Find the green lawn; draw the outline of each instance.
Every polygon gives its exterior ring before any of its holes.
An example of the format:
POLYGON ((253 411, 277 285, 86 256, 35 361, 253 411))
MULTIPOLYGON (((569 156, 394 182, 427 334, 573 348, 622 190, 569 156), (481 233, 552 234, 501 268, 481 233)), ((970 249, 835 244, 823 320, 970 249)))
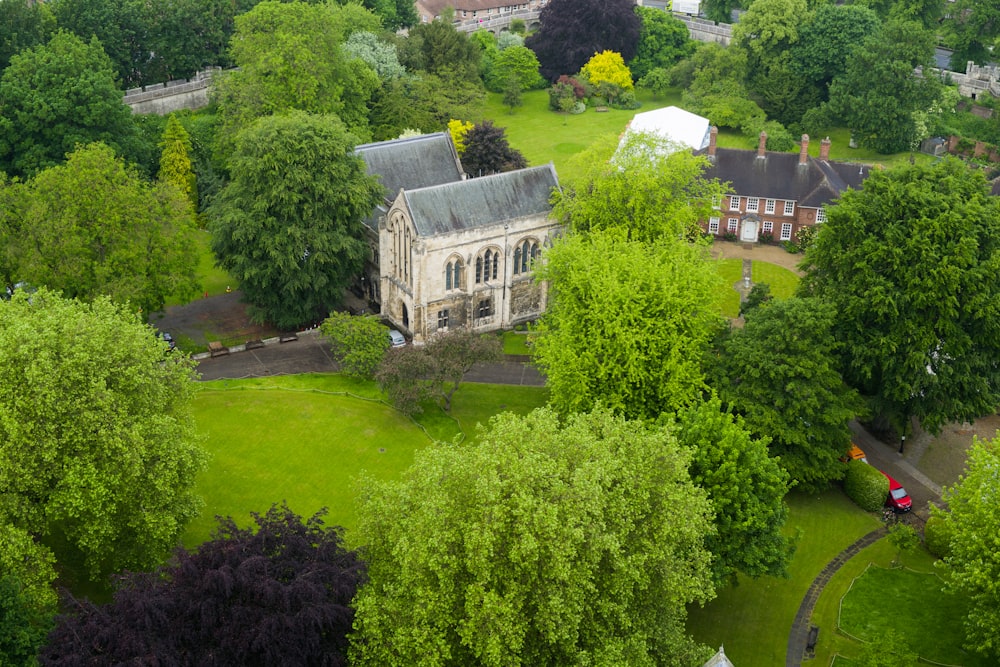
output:
POLYGON ((380 401, 380 394, 374 385, 330 373, 243 380, 204 382, 194 404, 195 417, 212 457, 208 467, 199 477, 196 490, 207 502, 201 516, 188 526, 182 540, 189 547, 206 540, 215 524, 214 515, 229 515, 246 524, 250 511, 264 511, 273 503, 287 500, 291 508, 305 517, 325 506, 329 508, 328 523, 352 528, 355 524, 353 479, 363 469, 379 479, 395 478, 412 463, 414 452, 435 439, 451 441, 464 437, 475 439, 475 427, 503 409, 524 413, 547 402, 545 389, 464 383, 455 397, 451 416, 435 408, 413 421, 380 401))
MULTIPOLYGON (((225 293, 227 286, 237 289, 237 283, 224 271, 214 265, 215 259, 210 247, 211 237, 207 230, 197 230, 196 238, 199 255, 199 264, 197 270, 197 275, 199 282, 199 286, 194 298, 201 298, 205 292, 212 296, 225 293)), ((166 300, 165 307, 184 304, 190 300, 182 300, 176 297, 172 297, 166 300)))
POLYGON ((943 593, 933 564, 934 558, 922 548, 902 555, 901 562, 904 569, 888 569, 899 554, 885 538, 864 550, 848 562, 832 577, 817 602, 811 622, 821 628, 814 665, 828 665, 835 655, 840 656, 834 664, 841 667, 855 664, 848 659, 860 657, 863 645, 837 628, 843 624, 846 631, 864 639, 878 640, 879 632, 891 618, 898 621, 893 627, 924 657, 937 660, 945 664, 969 667, 984 667, 991 663, 961 649, 962 634, 960 618, 964 613, 961 602, 943 593), (877 591, 869 585, 877 579, 877 591), (875 575, 866 582, 870 573, 875 575))
POLYGON ((505 331, 503 334, 503 352, 507 355, 531 355, 532 349, 528 346, 529 334, 525 332, 505 331))
POLYGON ((936 574, 904 569, 890 569, 874 566, 868 568, 853 584, 842 600, 839 626, 848 634, 868 642, 877 642, 889 628, 896 630, 921 657, 937 663, 971 665, 987 664, 974 658, 961 647, 964 640, 963 620, 969 609, 967 599, 941 592, 942 581, 936 574))
POLYGON ((751 270, 751 278, 754 283, 765 283, 769 285, 772 296, 779 298, 788 298, 794 295, 800 279, 795 273, 781 266, 765 262, 754 261, 751 270))
POLYGON ((740 294, 732 287, 742 279, 742 259, 722 259, 717 262, 717 269, 728 289, 724 289, 719 296, 720 307, 724 316, 728 318, 735 318, 739 316, 740 302, 740 294))
POLYGON ((546 90, 524 92, 522 105, 512 115, 502 103, 502 94, 488 94, 484 115, 497 125, 506 128, 506 136, 511 146, 522 152, 531 166, 544 165, 551 161, 554 165, 560 181, 564 183, 579 175, 582 170, 571 163, 571 158, 603 137, 620 135, 634 114, 680 103, 680 90, 655 99, 646 91, 637 91, 637 96, 642 105, 641 109, 631 110, 610 109, 606 112, 597 112, 591 107, 581 114, 560 114, 548 109, 548 94, 546 90))
MULTIPOLYGON (((755 260, 752 262, 751 275, 754 283, 766 283, 770 286, 772 295, 778 298, 787 298, 793 295, 800 279, 795 273, 775 264, 755 260)), ((722 259, 717 262, 719 272, 727 286, 731 287, 742 279, 742 259, 722 259)), ((720 303, 723 316, 730 318, 735 318, 739 315, 740 301, 739 293, 734 289, 723 290, 720 296, 720 303)))
MULTIPOLYGON (((739 667, 772 667, 785 663, 788 637, 794 616, 813 579, 834 556, 857 539, 877 527, 878 523, 874 516, 859 509, 838 490, 831 490, 820 495, 789 494, 787 500, 791 510, 785 533, 800 535, 796 552, 790 566, 790 579, 767 577, 755 580, 741 577, 738 585, 720 591, 719 596, 703 608, 694 607, 689 610, 688 628, 696 640, 713 647, 724 645, 728 657, 739 667)), ((818 667, 830 663, 817 660, 813 663, 818 667)))

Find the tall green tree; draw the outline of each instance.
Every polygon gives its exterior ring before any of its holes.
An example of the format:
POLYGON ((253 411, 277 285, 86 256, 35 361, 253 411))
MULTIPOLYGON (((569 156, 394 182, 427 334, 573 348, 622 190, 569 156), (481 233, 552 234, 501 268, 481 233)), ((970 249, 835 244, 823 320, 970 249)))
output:
POLYGON ((126 88, 153 82, 146 79, 153 56, 150 40, 151 27, 147 17, 147 4, 141 0, 59 0, 53 4, 53 11, 60 28, 70 31, 84 41, 97 38, 113 64, 119 81, 126 88))
POLYGON ((934 46, 933 35, 916 22, 893 21, 867 38, 855 52, 844 73, 833 80, 829 90, 829 106, 852 131, 852 135, 861 146, 887 154, 911 149, 920 138, 914 114, 928 109, 937 98, 941 84, 933 77, 916 77, 912 74, 916 66, 931 67, 934 46))
POLYGON ((166 345, 128 309, 101 297, 86 305, 42 289, 30 295, 20 291, 0 305, 0 486, 4 491, 0 521, 39 537, 58 534, 56 557, 81 556, 92 577, 124 569, 144 569, 159 563, 202 504, 193 491, 195 477, 205 462, 189 407, 194 393, 194 363, 184 355, 167 353, 166 345))
POLYGON ((553 194, 554 214, 576 231, 611 231, 628 240, 646 242, 699 233, 699 221, 712 216, 712 202, 723 195, 723 188, 718 182, 704 178, 703 174, 709 163, 706 158, 693 156, 689 151, 680 151, 659 135, 629 131, 620 143, 612 137, 596 143, 576 158, 584 170, 582 176, 565 184, 562 190, 553 194))
POLYGON ((206 66, 231 66, 228 51, 229 41, 235 29, 235 15, 243 11, 253 4, 251 0, 221 2, 217 0, 159 0, 145 6, 143 13, 149 25, 149 41, 152 51, 152 60, 148 68, 146 78, 152 82, 186 78, 206 66))
POLYGON ((406 70, 400 62, 394 44, 382 40, 374 33, 366 31, 358 31, 351 34, 343 46, 344 50, 351 56, 363 60, 374 70, 382 81, 389 81, 400 78, 406 74, 406 70))
POLYGON ((936 434, 946 422, 972 420, 994 411, 1000 400, 1000 329, 1000 214, 983 175, 950 158, 932 166, 904 165, 888 171, 874 170, 859 191, 846 191, 828 213, 828 219, 807 252, 804 265, 808 273, 800 288, 830 303, 837 314, 833 329, 838 345, 836 352, 844 379, 866 398, 877 424, 905 433, 911 417, 917 417, 925 429, 936 434))
POLYGON ((61 31, 55 34, 48 43, 27 50, 13 57, 0 79, 0 169, 12 176, 30 176, 42 169, 59 163, 80 144, 101 141, 125 154, 133 147, 134 137, 130 109, 124 104, 111 62, 95 39, 88 43, 69 33, 61 31))
POLYGON ((420 70, 447 79, 479 81, 479 72, 481 53, 477 45, 464 32, 459 32, 451 22, 437 19, 426 23, 421 23, 410 30, 401 54, 402 63, 410 70, 420 70))
POLYGON ((996 502, 1000 494, 1000 450, 997 439, 983 440, 975 437, 969 450, 964 473, 956 484, 946 489, 943 498, 946 502, 946 509, 932 505, 932 516, 943 519, 950 538, 950 551, 940 564, 946 575, 946 588, 970 599, 971 607, 965 621, 967 646, 980 653, 994 657, 1000 656, 1000 637, 997 632, 1000 622, 1000 556, 996 526, 1000 524, 1000 503, 996 502))
POLYGON ((337 12, 328 5, 311 5, 300 2, 285 3, 267 0, 236 19, 236 32, 232 41, 231 55, 239 70, 227 72, 213 88, 220 121, 218 131, 219 153, 228 156, 234 148, 236 135, 260 117, 294 109, 321 114, 336 114, 359 138, 367 139, 368 102, 379 85, 378 74, 363 61, 348 55, 341 47, 346 36, 337 12))
POLYGON ((399 482, 364 481, 359 512, 359 529, 369 563, 369 582, 358 591, 352 665, 681 665, 700 664, 708 656, 684 634, 685 605, 713 595, 703 539, 711 530, 711 508, 704 492, 692 484, 687 472, 688 456, 667 431, 616 418, 604 411, 571 416, 563 426, 553 411, 542 408, 525 417, 508 413, 495 417, 474 445, 434 445, 417 453, 414 464, 399 482))
POLYGON ((396 32, 403 28, 410 28, 418 23, 418 17, 414 3, 407 0, 363 0, 363 5, 381 19, 386 30, 396 32))
POLYGON ((515 77, 523 90, 530 90, 544 87, 545 82, 539 73, 539 62, 533 51, 523 46, 511 46, 498 52, 493 59, 490 74, 486 81, 487 88, 493 92, 503 92, 505 86, 511 77, 515 77))
POLYGON ((793 551, 793 541, 781 534, 789 511, 784 499, 788 489, 789 477, 777 460, 769 456, 767 438, 755 439, 742 419, 724 411, 719 400, 713 397, 677 413, 674 431, 681 445, 691 452, 690 474, 693 482, 708 493, 713 506, 716 531, 706 538, 706 546, 713 555, 712 570, 717 585, 731 584, 738 574, 753 577, 766 575, 787 577, 787 567, 793 551))
POLYGON ((21 280, 63 291, 64 295, 89 300, 103 294, 147 313, 160 310, 168 297, 193 295, 197 284, 195 274, 198 259, 193 236, 193 209, 177 188, 144 181, 104 144, 90 144, 69 155, 67 163, 38 173, 28 184, 21 226, 22 241, 21 280))
POLYGON ((231 161, 232 180, 209 207, 212 244, 218 263, 239 282, 253 319, 288 328, 320 320, 341 301, 344 288, 361 268, 367 248, 362 234, 362 221, 382 199, 382 189, 375 178, 367 175, 362 160, 352 153, 357 140, 337 117, 294 111, 287 114, 262 118, 237 137, 236 150, 231 161))
POLYGON ((8 293, 12 291, 15 285, 23 280, 20 267, 24 252, 22 248, 25 238, 22 229, 24 194, 24 185, 16 181, 11 181, 0 173, 0 289, 8 293))
POLYGON ((770 449, 798 487, 812 491, 824 489, 831 480, 839 479, 844 471, 837 458, 850 447, 849 421, 863 411, 864 405, 857 393, 847 386, 837 369, 837 346, 832 332, 837 312, 831 304, 812 299, 773 299, 747 312, 745 328, 734 330, 725 337, 713 362, 710 383, 728 408, 742 415, 748 428, 758 437, 770 437, 770 449))
POLYGON ((334 312, 320 325, 320 333, 330 342, 332 356, 339 364, 342 372, 361 377, 372 378, 390 346, 389 329, 377 316, 356 316, 341 312, 334 312))
POLYGON ((654 418, 695 402, 705 386, 702 359, 722 320, 716 302, 722 283, 704 248, 671 238, 649 243, 628 242, 612 232, 570 233, 548 250, 539 278, 549 282, 548 310, 540 320, 535 345, 535 362, 546 374, 552 405, 562 414, 586 411, 599 403, 630 418, 654 418))
POLYGON ((653 69, 670 67, 683 58, 692 54, 694 45, 689 36, 689 32, 685 24, 668 12, 648 7, 637 6, 635 10, 641 19, 641 29, 635 55, 627 64, 634 78, 639 79, 645 76, 653 69))
POLYGON ((854 51, 860 47, 864 40, 878 31, 881 26, 878 16, 870 9, 860 4, 823 4, 817 8, 810 21, 799 29, 800 39, 789 49, 793 67, 822 92, 823 99, 827 98, 827 90, 833 79, 845 72, 853 57, 854 51))
POLYGON ((170 114, 160 144, 161 152, 159 174, 159 178, 162 182, 175 186, 190 202, 194 210, 198 207, 198 200, 197 182, 191 158, 192 147, 189 134, 174 114, 170 114))
POLYGON ((26 0, 4 0, 0 5, 0 71, 9 65, 10 59, 13 55, 46 42, 50 34, 55 28, 55 21, 48 4, 26 0))
POLYGON ((950 24, 954 33, 954 51, 951 61, 952 68, 964 73, 967 61, 971 60, 979 64, 986 64, 992 57, 992 46, 994 41, 1000 34, 1000 2, 996 0, 961 0, 953 5, 949 5, 950 24))

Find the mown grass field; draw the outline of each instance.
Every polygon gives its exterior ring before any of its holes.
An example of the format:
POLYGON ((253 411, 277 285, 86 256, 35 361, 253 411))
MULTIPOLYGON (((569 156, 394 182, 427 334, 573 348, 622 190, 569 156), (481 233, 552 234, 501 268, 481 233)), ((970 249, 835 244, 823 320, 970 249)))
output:
POLYGON ((893 629, 921 658, 942 664, 969 667, 986 667, 995 663, 963 648, 962 619, 967 611, 966 602, 943 592, 938 570, 933 566, 934 558, 922 548, 902 554, 898 568, 892 565, 900 554, 884 539, 864 550, 845 564, 831 580, 818 600, 812 622, 822 628, 816 652, 816 665, 834 663, 840 667, 854 665, 864 648, 863 642, 878 643, 887 629, 893 629))
POLYGON ((356 525, 354 509, 355 478, 362 470, 379 479, 395 479, 412 463, 414 452, 434 440, 476 440, 477 426, 503 410, 523 414, 547 402, 546 389, 465 383, 456 394, 450 415, 431 405, 422 416, 412 420, 384 403, 376 385, 332 373, 202 383, 194 404, 195 419, 206 438, 205 445, 212 457, 207 469, 199 476, 196 490, 207 502, 201 516, 189 525, 182 538, 186 546, 194 546, 207 539, 215 525, 215 515, 232 516, 241 524, 248 523, 250 511, 264 512, 271 504, 286 501, 293 510, 306 517, 327 506, 327 522, 350 529, 356 525))
MULTIPOLYGON (((740 577, 738 585, 721 590, 718 597, 703 608, 695 607, 689 610, 688 628, 696 640, 714 647, 725 645, 726 656, 738 667, 773 667, 784 664, 789 632, 796 612, 813 579, 834 556, 857 539, 877 527, 878 522, 873 515, 862 511, 838 490, 832 489, 820 495, 807 495, 793 492, 786 498, 791 512, 785 528, 786 535, 798 535, 797 548, 789 568, 790 579, 764 577, 756 580, 740 577)), ((816 661, 817 667, 829 663, 816 661)))

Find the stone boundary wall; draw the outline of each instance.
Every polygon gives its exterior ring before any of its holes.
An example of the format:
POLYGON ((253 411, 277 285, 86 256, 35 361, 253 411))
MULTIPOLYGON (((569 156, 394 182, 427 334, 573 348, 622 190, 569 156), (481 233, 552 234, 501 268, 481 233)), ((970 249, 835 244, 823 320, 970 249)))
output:
POLYGON ((690 37, 692 40, 704 42, 715 42, 727 46, 729 45, 732 39, 732 25, 724 23, 716 23, 713 21, 692 16, 685 14, 674 13, 673 16, 685 24, 688 28, 690 37))
POLYGON ((505 29, 508 29, 513 19, 522 19, 529 28, 538 20, 541 10, 518 10, 512 12, 484 19, 473 19, 459 20, 454 27, 460 32, 472 33, 480 29, 485 29, 497 35, 505 29))
POLYGON ((222 69, 215 67, 197 72, 193 78, 148 85, 142 88, 129 89, 124 95, 124 103, 132 108, 133 113, 153 114, 164 115, 182 109, 197 109, 208 105, 208 92, 213 76, 222 69))

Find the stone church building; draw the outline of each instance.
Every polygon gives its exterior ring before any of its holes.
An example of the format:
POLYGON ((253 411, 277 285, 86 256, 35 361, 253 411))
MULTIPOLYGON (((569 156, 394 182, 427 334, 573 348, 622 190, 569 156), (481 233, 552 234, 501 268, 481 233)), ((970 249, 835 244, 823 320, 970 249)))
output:
POLYGON ((561 228, 550 216, 549 198, 559 182, 552 164, 470 179, 466 178, 448 132, 357 146, 356 152, 364 160, 369 174, 378 175, 386 189, 385 200, 365 222, 371 251, 362 281, 368 298, 380 305, 382 316, 418 343, 454 328, 466 328, 482 332, 508 328, 536 318, 546 309, 546 286, 535 281, 533 265, 561 228))

